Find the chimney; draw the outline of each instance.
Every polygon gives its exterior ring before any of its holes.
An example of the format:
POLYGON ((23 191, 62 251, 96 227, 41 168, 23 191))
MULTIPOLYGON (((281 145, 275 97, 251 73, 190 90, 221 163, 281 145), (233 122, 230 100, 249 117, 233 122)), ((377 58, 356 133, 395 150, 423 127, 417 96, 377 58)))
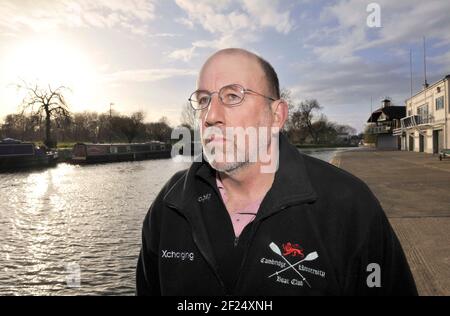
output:
POLYGON ((382 100, 382 108, 384 108, 390 106, 391 101, 389 100, 391 99, 385 98, 386 99, 382 100))

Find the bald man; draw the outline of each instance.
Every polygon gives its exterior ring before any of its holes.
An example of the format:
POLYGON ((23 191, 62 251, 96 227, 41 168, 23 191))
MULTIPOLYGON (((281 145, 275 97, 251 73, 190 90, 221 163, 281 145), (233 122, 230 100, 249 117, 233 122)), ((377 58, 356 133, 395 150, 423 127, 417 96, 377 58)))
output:
POLYGON ((288 106, 280 96, 278 77, 272 66, 259 56, 241 49, 225 49, 215 53, 204 64, 199 74, 197 85, 189 100, 199 122, 203 149, 202 160, 193 163, 189 169, 176 173, 162 189, 152 204, 143 224, 142 245, 137 267, 136 290, 137 295, 417 295, 416 287, 402 249, 377 199, 363 182, 350 174, 323 161, 301 154, 280 131, 288 118, 288 106))

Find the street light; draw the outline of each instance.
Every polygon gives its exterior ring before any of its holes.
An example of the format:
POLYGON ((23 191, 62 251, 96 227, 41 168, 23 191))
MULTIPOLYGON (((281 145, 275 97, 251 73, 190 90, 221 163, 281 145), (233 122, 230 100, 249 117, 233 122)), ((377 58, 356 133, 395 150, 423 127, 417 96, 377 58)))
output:
POLYGON ((112 106, 115 104, 111 102, 110 105, 110 112, 109 110, 110 114, 109 121, 110 125, 109 138, 110 145, 112 142, 112 106))

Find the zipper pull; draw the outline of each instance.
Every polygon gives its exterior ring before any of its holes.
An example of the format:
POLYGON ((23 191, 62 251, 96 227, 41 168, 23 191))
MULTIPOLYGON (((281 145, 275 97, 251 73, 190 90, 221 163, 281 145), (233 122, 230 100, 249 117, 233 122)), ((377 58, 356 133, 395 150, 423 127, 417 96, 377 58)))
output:
POLYGON ((236 247, 237 246, 239 241, 239 237, 235 237, 234 242, 234 247, 236 247))

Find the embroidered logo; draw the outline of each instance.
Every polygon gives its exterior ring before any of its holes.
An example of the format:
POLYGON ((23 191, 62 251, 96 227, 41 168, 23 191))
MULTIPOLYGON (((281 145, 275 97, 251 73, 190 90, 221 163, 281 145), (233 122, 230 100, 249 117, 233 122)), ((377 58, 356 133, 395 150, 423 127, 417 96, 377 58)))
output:
POLYGON ((201 203, 202 203, 210 199, 211 197, 211 193, 206 193, 208 194, 204 194, 198 197, 198 202, 201 203))
POLYGON ((304 266, 302 263, 307 262, 311 262, 319 258, 317 251, 312 251, 305 256, 304 250, 300 245, 289 242, 282 244, 281 248, 272 241, 269 245, 270 250, 284 261, 262 258, 261 263, 273 265, 277 266, 277 271, 268 276, 268 278, 274 278, 276 282, 298 286, 304 286, 305 283, 310 288, 312 287, 303 274, 305 272, 309 274, 317 275, 323 278, 325 277, 325 272, 323 271, 304 266), (292 273, 294 271, 297 277, 290 279, 285 277, 286 273, 292 273), (287 259, 290 257, 295 257, 300 260, 294 263, 287 259))
POLYGON ((288 256, 290 255, 295 257, 298 256, 302 258, 304 258, 303 249, 297 244, 293 244, 290 242, 286 242, 288 243, 282 244, 283 252, 283 256, 288 256))
POLYGON ((161 258, 172 259, 177 259, 183 261, 187 260, 192 261, 194 260, 194 254, 193 252, 181 251, 162 250, 161 258))

